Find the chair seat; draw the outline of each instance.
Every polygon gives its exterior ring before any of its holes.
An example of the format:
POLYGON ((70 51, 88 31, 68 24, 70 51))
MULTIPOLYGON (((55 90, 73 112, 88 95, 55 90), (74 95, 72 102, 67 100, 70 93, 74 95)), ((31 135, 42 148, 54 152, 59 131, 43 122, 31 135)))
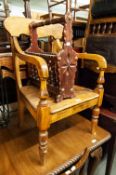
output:
MULTIPOLYGON (((98 98, 99 95, 92 90, 84 87, 78 86, 74 86, 75 93, 75 97, 71 99, 66 99, 58 103, 56 103, 53 99, 49 97, 48 100, 48 104, 50 107, 50 112, 53 114, 57 112, 61 111, 76 105, 81 104, 85 102, 90 101, 96 98, 98 98)), ((22 94, 35 110, 36 110, 39 103, 39 89, 34 86, 24 86, 21 88, 21 92, 22 94)))

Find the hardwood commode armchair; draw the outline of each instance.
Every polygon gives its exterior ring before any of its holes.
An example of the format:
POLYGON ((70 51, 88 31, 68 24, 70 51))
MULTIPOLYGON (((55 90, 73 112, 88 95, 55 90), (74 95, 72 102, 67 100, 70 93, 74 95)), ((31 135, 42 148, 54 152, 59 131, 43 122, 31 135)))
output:
MULTIPOLYGON (((97 130, 96 129, 99 116, 100 108, 102 101, 103 95, 104 71, 107 66, 105 59, 102 56, 94 54, 80 53, 79 54, 74 51, 71 44, 72 42, 72 22, 69 10, 61 21, 64 21, 64 27, 60 24, 54 24, 58 22, 58 19, 52 21, 53 24, 49 25, 50 21, 39 22, 35 20, 31 19, 27 19, 20 17, 10 17, 6 19, 4 24, 6 29, 9 33, 11 37, 13 52, 15 63, 18 97, 19 111, 20 123, 24 122, 23 121, 23 116, 25 106, 32 115, 36 121, 39 132, 39 144, 40 158, 42 165, 44 162, 44 158, 47 152, 47 145, 48 133, 47 131, 51 124, 59 120, 61 120, 88 108, 92 108, 93 112, 92 117, 91 134, 95 135, 97 130), (99 71, 99 77, 97 82, 98 84, 94 91, 81 86, 74 85, 77 62, 78 59, 92 60, 97 62, 99 71), (28 83, 23 87, 20 74, 20 60, 27 62, 27 69, 29 64, 36 66, 36 74, 35 78, 38 82, 37 86, 31 85, 28 83), (54 37, 53 45, 52 50, 52 54, 48 53, 44 53, 44 51, 38 47, 37 43, 37 39, 43 37, 48 37, 50 36, 54 37), (31 45, 29 49, 25 51, 22 50, 17 39, 21 34, 25 34, 31 36, 31 45), (64 38, 63 47, 60 42, 60 38, 64 38), (55 72, 57 73, 52 76, 53 70, 56 65, 55 72), (51 64, 53 60, 53 65, 51 64)), ((27 71, 27 78, 29 75, 29 71, 27 71)))

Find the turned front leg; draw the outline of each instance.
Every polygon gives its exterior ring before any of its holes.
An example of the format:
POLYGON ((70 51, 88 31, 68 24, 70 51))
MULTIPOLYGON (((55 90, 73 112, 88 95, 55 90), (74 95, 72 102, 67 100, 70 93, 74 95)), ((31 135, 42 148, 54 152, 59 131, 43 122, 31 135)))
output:
POLYGON ((103 95, 104 94, 103 83, 105 82, 104 77, 104 69, 100 69, 100 73, 97 81, 98 83, 97 87, 95 88, 95 92, 99 94, 98 104, 95 106, 92 112, 92 126, 91 130, 93 131, 91 131, 93 135, 96 135, 96 130, 98 122, 100 111, 100 106, 102 105, 103 95))
POLYGON ((96 135, 96 133, 98 122, 100 112, 100 108, 99 107, 95 107, 92 112, 92 124, 91 129, 92 135, 96 135))
POLYGON ((46 131, 39 131, 39 147, 40 161, 41 165, 44 165, 46 158, 47 151, 48 145, 47 147, 48 143, 48 132, 46 131))

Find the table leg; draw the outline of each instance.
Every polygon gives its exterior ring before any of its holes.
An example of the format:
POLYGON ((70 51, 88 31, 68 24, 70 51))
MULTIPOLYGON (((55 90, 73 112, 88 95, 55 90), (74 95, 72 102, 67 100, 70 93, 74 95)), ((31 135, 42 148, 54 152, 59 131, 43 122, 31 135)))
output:
POLYGON ((107 162, 106 166, 106 170, 105 175, 111 175, 111 171, 114 158, 116 150, 116 136, 114 135, 113 135, 109 142, 108 149, 107 162))

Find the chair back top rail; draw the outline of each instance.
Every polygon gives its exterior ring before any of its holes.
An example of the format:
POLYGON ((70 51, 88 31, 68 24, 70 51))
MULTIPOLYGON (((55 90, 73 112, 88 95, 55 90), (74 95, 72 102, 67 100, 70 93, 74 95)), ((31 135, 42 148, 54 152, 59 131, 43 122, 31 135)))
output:
MULTIPOLYGON (((12 17, 8 17, 4 22, 4 25, 6 29, 10 34, 12 36, 18 37, 22 34, 26 35, 30 35, 29 28, 29 24, 33 22, 38 23, 39 21, 41 25, 41 21, 40 21, 33 19, 28 19, 23 17, 19 17, 13 16, 12 17)), ((51 25, 47 25, 40 27, 37 28, 37 34, 39 38, 43 37, 47 37, 52 36, 56 39, 58 39, 62 38, 63 29, 63 25, 59 24, 49 24, 51 25)))

